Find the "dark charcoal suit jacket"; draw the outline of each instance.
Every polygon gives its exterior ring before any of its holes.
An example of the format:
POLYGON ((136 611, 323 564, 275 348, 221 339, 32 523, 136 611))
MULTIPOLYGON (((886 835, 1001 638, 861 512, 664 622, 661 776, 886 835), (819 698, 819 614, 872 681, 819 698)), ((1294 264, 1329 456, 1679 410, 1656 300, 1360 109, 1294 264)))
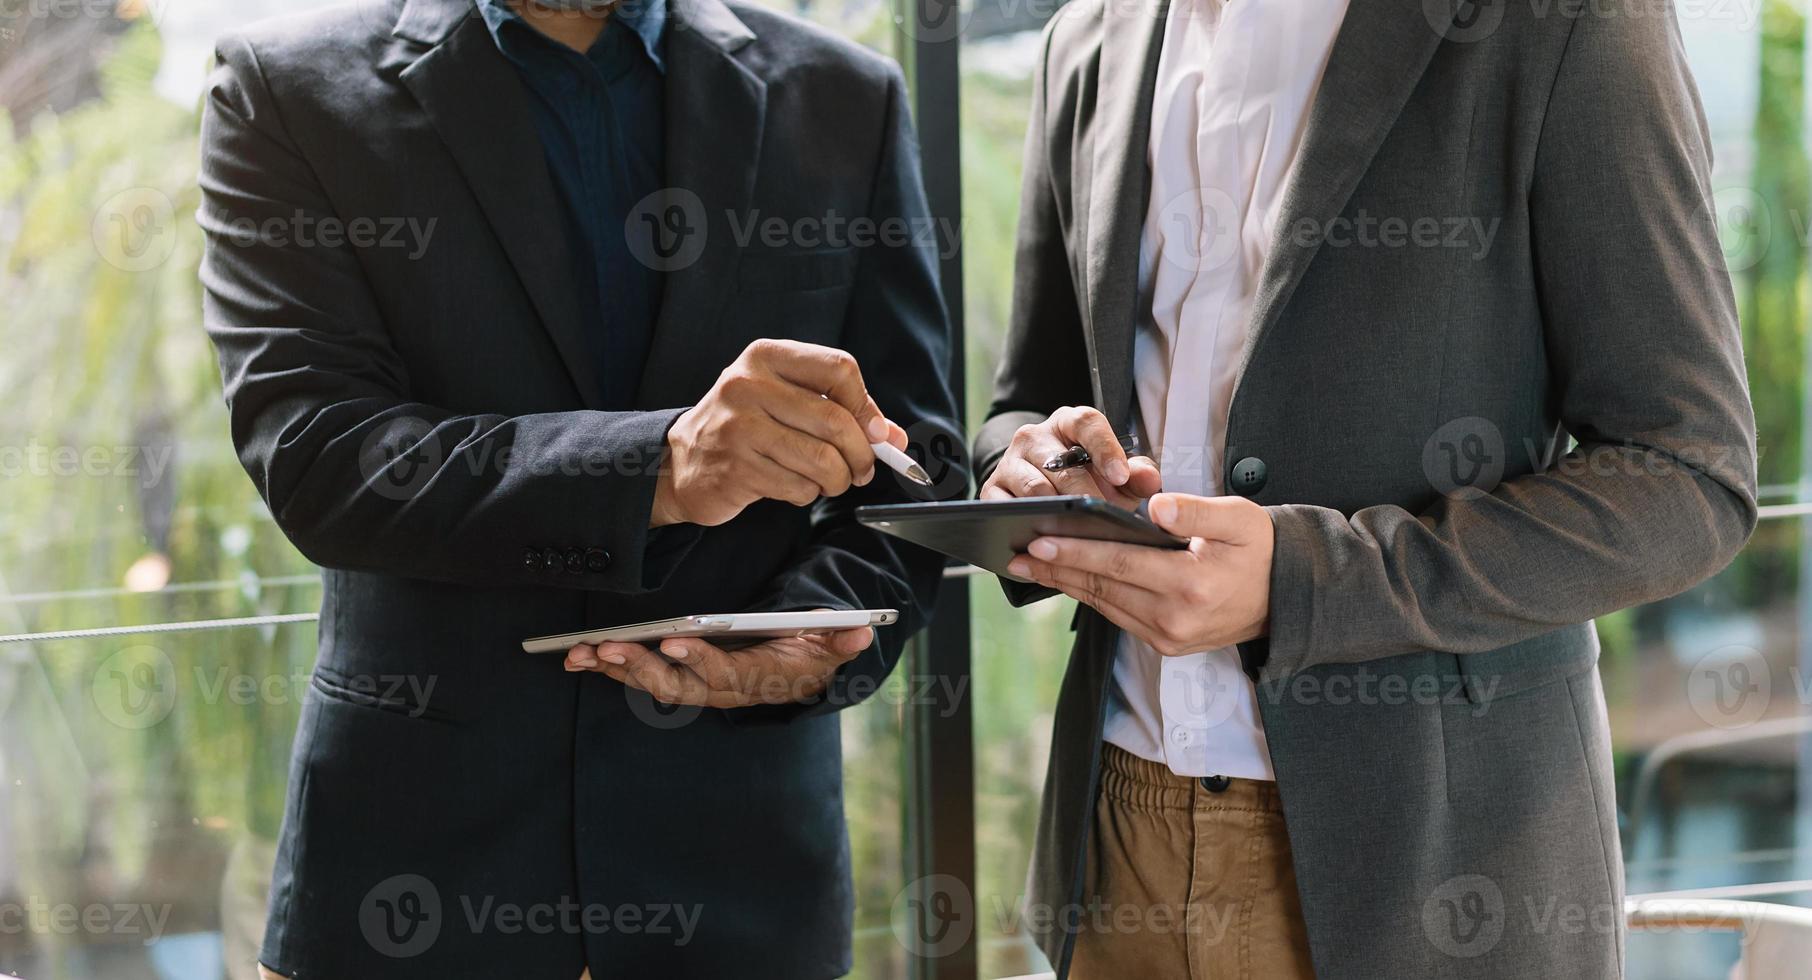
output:
MULTIPOLYGON (((1226 427, 1224 485, 1266 506, 1276 529, 1269 639, 1245 645, 1288 828, 1317 975, 1336 979, 1617 977, 1621 971, 1623 874, 1594 616, 1680 592, 1726 564, 1756 521, 1754 433, 1734 304, 1712 215, 1707 131, 1670 8, 1508 1, 1352 0, 1318 91, 1260 287, 1226 427)), ((994 466, 1017 428, 1068 404, 1096 404, 1123 432, 1130 423, 1139 230, 1146 211, 1149 114, 1167 4, 1157 0, 1076 0, 1048 28, 1028 133, 1012 325, 990 417, 975 441, 978 471, 994 466)), ((1096 791, 1103 708, 1118 630, 1092 611, 1083 616, 1061 694, 1030 885, 1044 948, 1062 973, 1092 892, 1081 874, 1096 791)))
POLYGON ((569 276, 560 217, 523 88, 467 0, 369 2, 265 24, 222 41, 207 101, 202 175, 207 329, 218 351, 237 450, 283 532, 325 571, 318 663, 298 731, 262 960, 297 980, 378 976, 578 977, 736 976, 830 977, 850 968, 852 900, 836 708, 872 691, 929 611, 942 561, 853 523, 855 504, 909 499, 892 475, 810 510, 764 501, 721 528, 645 530, 666 428, 753 339, 778 336, 842 347, 858 356, 881 409, 910 428, 952 417, 946 326, 930 248, 921 236, 822 239, 809 231, 829 216, 921 228, 926 210, 901 78, 892 63, 790 18, 717 0, 674 2, 667 44, 668 179, 687 229, 650 260, 673 263, 634 411, 604 412, 569 276), (904 614, 817 705, 773 711, 667 710, 599 675, 563 673, 560 657, 523 654, 526 636, 705 611, 896 607, 904 614), (397 218, 434 223, 426 251, 385 242, 397 218), (789 241, 745 233, 770 217, 809 232, 789 241), (328 241, 318 230, 335 219, 358 241, 328 241))

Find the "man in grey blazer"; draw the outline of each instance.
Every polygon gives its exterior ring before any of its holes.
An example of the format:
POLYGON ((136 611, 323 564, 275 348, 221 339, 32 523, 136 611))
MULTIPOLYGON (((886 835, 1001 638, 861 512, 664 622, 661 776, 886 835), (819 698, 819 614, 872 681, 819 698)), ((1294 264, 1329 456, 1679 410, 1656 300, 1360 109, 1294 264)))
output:
POLYGON ((1400 977, 1618 977, 1622 971, 1622 868, 1594 616, 1680 592, 1721 568, 1742 547, 1755 522, 1754 432, 1734 307, 1711 214, 1707 129, 1670 9, 1507 2, 1482 5, 1392 0, 1241 5, 1198 0, 1076 0, 1047 29, 1029 123, 1013 312, 992 409, 974 450, 990 498, 1085 491, 1136 504, 1191 544, 1179 553, 1047 538, 1018 560, 1015 602, 1066 592, 1084 603, 1061 697, 1030 883, 1033 924, 1059 975, 1257 976, 1400 977), (1100 910, 1173 902, 1182 918, 1161 936, 1100 910), (1049 471, 1039 463, 1074 444, 1092 451, 1089 468, 1049 471), (1156 459, 1122 452, 1118 437, 1142 435, 1156 459))

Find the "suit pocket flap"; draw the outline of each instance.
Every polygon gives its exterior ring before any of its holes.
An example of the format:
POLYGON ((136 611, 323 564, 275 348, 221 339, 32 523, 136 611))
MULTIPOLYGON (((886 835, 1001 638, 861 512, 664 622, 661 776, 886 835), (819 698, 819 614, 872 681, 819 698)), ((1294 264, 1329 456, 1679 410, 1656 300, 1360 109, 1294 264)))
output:
POLYGON ((1476 704, 1484 704, 1566 679, 1594 668, 1598 660, 1599 648, 1595 628, 1587 623, 1568 627, 1487 653, 1455 655, 1456 667, 1463 680, 1468 700, 1476 704))

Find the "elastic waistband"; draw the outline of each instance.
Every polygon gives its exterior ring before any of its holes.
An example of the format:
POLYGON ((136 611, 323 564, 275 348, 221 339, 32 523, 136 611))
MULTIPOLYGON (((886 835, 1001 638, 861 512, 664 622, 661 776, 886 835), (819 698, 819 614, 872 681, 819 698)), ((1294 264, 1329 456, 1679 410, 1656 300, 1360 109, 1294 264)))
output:
POLYGON ((1224 780, 1225 788, 1218 791, 1210 789, 1203 779, 1178 775, 1162 764, 1139 757, 1113 744, 1104 742, 1102 746, 1102 793, 1115 801, 1134 807, 1153 809, 1242 809, 1281 813, 1281 804, 1275 783, 1270 781, 1220 777, 1210 781, 1218 785, 1224 780))

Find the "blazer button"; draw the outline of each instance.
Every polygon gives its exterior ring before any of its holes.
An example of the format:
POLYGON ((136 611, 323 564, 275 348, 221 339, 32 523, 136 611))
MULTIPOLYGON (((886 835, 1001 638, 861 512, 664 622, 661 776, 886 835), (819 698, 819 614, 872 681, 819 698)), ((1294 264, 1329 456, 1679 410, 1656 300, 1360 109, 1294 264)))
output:
POLYGON ((586 570, 593 573, 601 573, 607 570, 611 561, 610 553, 604 549, 595 547, 586 550, 584 557, 586 570))
POLYGON ((559 572, 563 566, 563 560, 559 550, 552 548, 548 548, 543 555, 543 570, 550 572, 559 572))
POLYGON ((540 569, 542 563, 542 555, 538 548, 529 547, 524 550, 523 563, 524 567, 530 570, 540 569))
POLYGON ((564 553, 563 557, 565 569, 568 573, 579 574, 585 570, 585 562, 584 553, 576 547, 567 549, 564 553))
POLYGON ((1230 488, 1234 493, 1249 498, 1257 495, 1267 483, 1267 467, 1262 459, 1255 457, 1244 457, 1233 465, 1230 475, 1230 488))

